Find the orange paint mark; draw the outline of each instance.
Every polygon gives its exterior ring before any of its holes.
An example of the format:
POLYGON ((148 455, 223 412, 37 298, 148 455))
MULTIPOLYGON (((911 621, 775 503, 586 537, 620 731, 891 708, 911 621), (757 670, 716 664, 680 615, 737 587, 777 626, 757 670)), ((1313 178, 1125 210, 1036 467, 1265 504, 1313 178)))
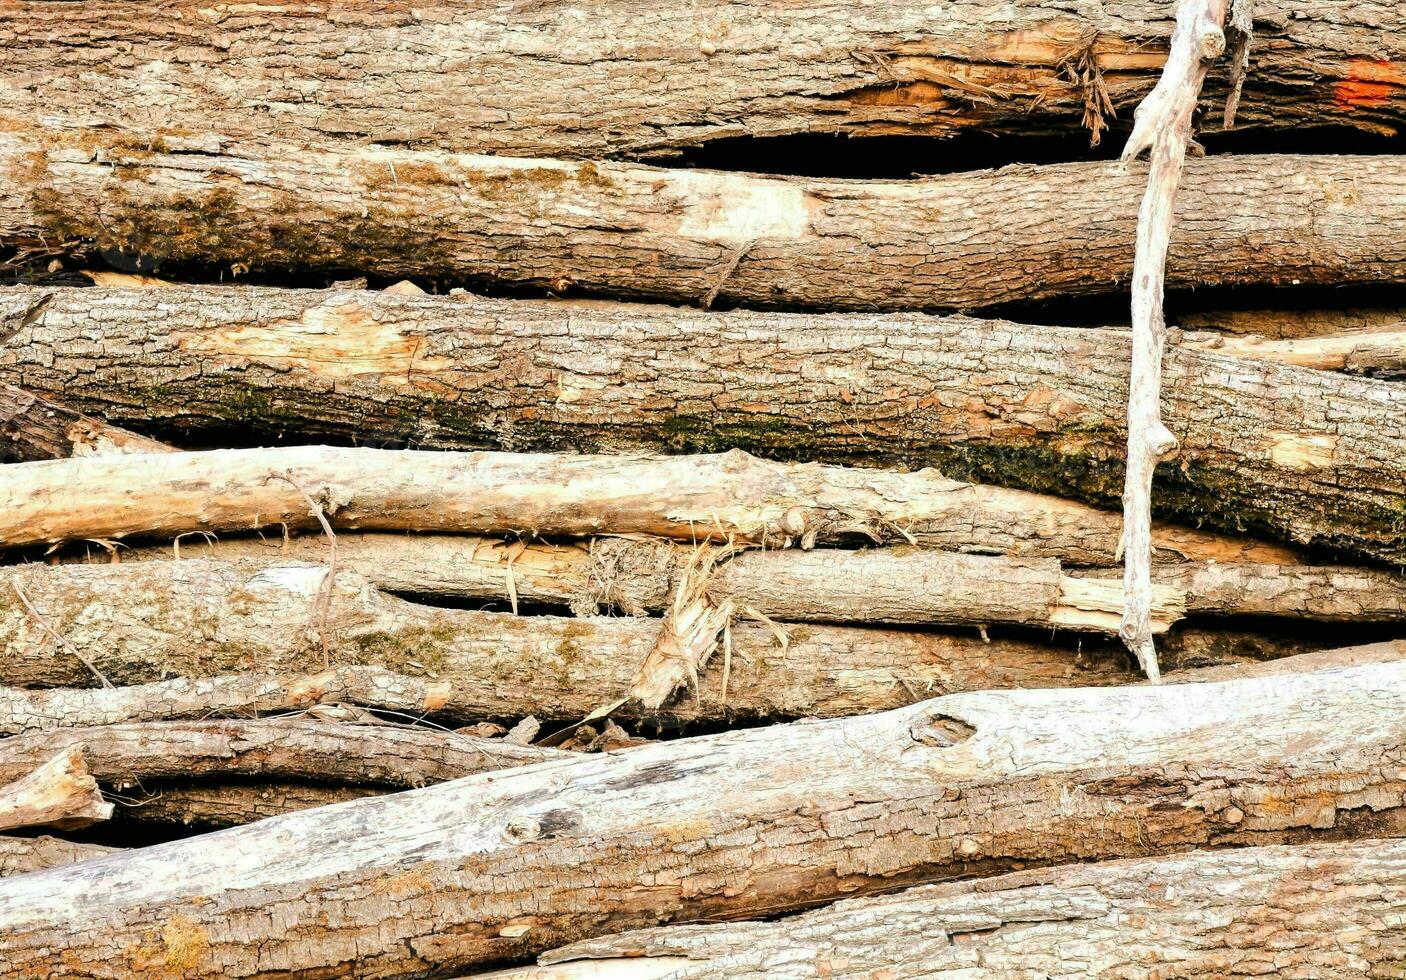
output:
POLYGON ((1398 97, 1406 82, 1406 72, 1389 60, 1356 58, 1350 61, 1347 77, 1334 85, 1334 103, 1339 109, 1351 110, 1380 106, 1398 97))

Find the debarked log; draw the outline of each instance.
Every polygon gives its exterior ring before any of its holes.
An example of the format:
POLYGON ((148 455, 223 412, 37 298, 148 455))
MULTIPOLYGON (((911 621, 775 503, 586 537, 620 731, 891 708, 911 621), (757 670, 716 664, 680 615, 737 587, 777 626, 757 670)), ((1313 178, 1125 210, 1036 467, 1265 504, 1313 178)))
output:
MULTIPOLYGON (((55 294, 43 315, 0 347, 0 381, 17 379, 117 423, 287 438, 287 433, 404 447, 704 451, 739 448, 775 457, 938 466, 946 475, 1111 503, 1122 490, 1129 341, 1125 332, 1055 328, 958 317, 711 313, 661 307, 394 296, 366 292, 209 288, 165 291, 153 306, 150 290, 70 290, 55 294), (94 353, 93 331, 102 332, 102 353, 94 353)), ((1406 550, 1400 515, 1406 508, 1406 404, 1398 384, 1174 348, 1166 356, 1162 416, 1182 445, 1179 459, 1159 473, 1155 498, 1163 513, 1397 560, 1406 550)), ((0 295, 0 310, 29 302, 34 289, 0 295)))
POLYGON ((1390 974, 1406 955, 1406 936, 1396 923, 1397 911, 1406 900, 1406 841, 1372 840, 1200 852, 1017 872, 990 879, 918 887, 889 896, 851 900, 780 922, 747 922, 658 928, 587 941, 542 955, 540 967, 489 973, 493 980, 646 980, 650 978, 753 980, 813 978, 870 978, 885 975, 949 978, 980 976, 1068 978, 1095 976, 1249 976, 1374 978, 1390 974))
MULTIPOLYGON (((320 640, 325 637, 335 667, 376 666, 410 677, 398 697, 423 696, 427 709, 454 719, 535 716, 573 721, 623 696, 660 634, 660 620, 638 618, 525 616, 420 605, 382 594, 352 572, 337 572, 323 617, 318 600, 327 567, 288 562, 192 560, 111 565, 18 566, 0 569, 1 683, 14 686, 91 685, 93 677, 74 652, 82 654, 115 684, 148 684, 172 677, 211 677, 242 672, 316 674, 323 663, 320 640), (48 627, 11 593, 16 582, 48 627), (68 641, 59 647, 50 630, 68 641)), ((1079 653, 1028 640, 831 626, 783 624, 785 643, 772 625, 741 622, 732 627, 732 657, 716 657, 698 687, 655 714, 627 704, 619 712, 667 719, 844 715, 896 707, 942 691, 1127 683, 1131 677, 1121 652, 1100 647, 1079 653)), ((63 716, 61 697, 15 696, 18 718, 63 716)), ((322 682, 261 681, 270 698, 309 698, 322 682)), ((132 700, 119 693, 93 697, 103 705, 132 700)))
POLYGON ((103 785, 124 791, 152 782, 257 779, 407 788, 566 757, 562 751, 426 728, 386 723, 361 724, 295 716, 207 721, 167 721, 55 729, 0 738, 0 780, 10 780, 59 752, 81 748, 92 776, 103 785))
MULTIPOLYGON (((1078 564, 1108 563, 1117 549, 1118 515, 1059 498, 951 480, 932 470, 907 472, 768 462, 737 451, 694 458, 438 452, 321 447, 292 447, 264 450, 223 450, 143 458, 40 461, 0 468, 0 548, 85 539, 164 537, 192 531, 216 532, 318 527, 299 488, 307 490, 338 529, 444 531, 535 537, 587 537, 601 533, 651 535, 694 543, 709 540, 773 548, 859 541, 900 541, 958 551, 1061 557, 1078 564)), ((1294 560, 1286 548, 1174 526, 1154 530, 1154 542, 1165 557, 1281 562, 1294 560)))
MULTIPOLYGON (((969 556, 899 544, 872 551, 742 551, 715 565, 707 592, 781 620, 830 622, 1019 622, 1090 627, 1108 622, 1068 584, 1069 579, 1118 580, 1116 568, 1056 568, 1038 560, 969 556), (1023 619, 1011 604, 1014 587, 1035 572, 1045 584, 1023 619), (1000 594, 999 582, 1011 582, 1012 592, 1000 594)), ((337 562, 389 592, 568 606, 580 616, 618 609, 632 616, 667 609, 693 546, 658 539, 602 537, 579 543, 528 542, 457 535, 352 534, 339 534, 337 562)), ((1154 566, 1153 581, 1162 588, 1156 609, 1163 621, 1175 617, 1178 606, 1193 615, 1273 617, 1352 622, 1391 622, 1406 619, 1406 577, 1386 569, 1248 561, 1167 561, 1154 566)), ((190 538, 174 546, 120 549, 116 558, 122 562, 199 557, 323 563, 328 555, 324 538, 301 535, 288 537, 190 538)), ((102 563, 115 560, 104 550, 65 558, 102 563)))
POLYGON ((179 841, 18 878, 0 894, 0 977, 29 978, 60 970, 76 978, 137 970, 180 953, 186 972, 242 978, 328 972, 354 959, 359 969, 387 977, 410 977, 518 960, 575 940, 653 925, 783 912, 834 899, 1010 869, 1015 862, 1064 863, 1224 845, 1262 845, 1363 836, 1394 837, 1405 831, 1406 663, 1217 684, 964 694, 865 717, 765 728, 658 744, 620 753, 470 777, 433 787, 263 821, 204 840, 179 841))
MULTIPOLYGON (((1025 166, 900 181, 813 179, 410 150, 346 142, 320 148, 286 143, 178 154, 148 147, 118 130, 17 125, 0 129, 0 246, 54 245, 139 255, 144 267, 166 262, 334 275, 343 270, 509 288, 689 302, 863 310, 978 309, 1012 302, 1106 294, 1129 283, 1137 206, 1146 180, 1142 168, 1099 162, 1025 166)), ((1189 164, 1167 266, 1168 287, 1402 282, 1406 244, 1389 231, 1406 183, 1406 165, 1398 156, 1213 156, 1189 164)))
POLYGON ((82 746, 70 745, 30 760, 27 764, 9 772, 0 786, 0 831, 17 828, 43 826, 64 829, 76 829, 110 818, 113 807, 103 799, 96 780, 88 773, 82 746))
MULTIPOLYGON (((594 3, 587 19, 574 8, 543 5, 504 16, 493 3, 436 0, 407 9, 361 0, 339 3, 265 3, 254 9, 204 6, 195 0, 120 6, 89 0, 57 9, 42 3, 18 4, 0 27, 0 99, 12 112, 90 118, 150 131, 152 142, 180 148, 211 129, 255 140, 273 130, 299 142, 337 136, 480 152, 581 156, 662 156, 717 139, 817 133, 945 136, 972 130, 1021 136, 1067 133, 1125 120, 1160 72, 1172 23, 1168 5, 1142 0, 1117 5, 1085 0, 1052 8, 1033 1, 961 0, 922 10, 875 0, 797 5, 771 1, 738 10, 722 0, 644 10, 624 0, 594 3)), ((1237 115, 1242 126, 1285 128, 1340 126, 1395 133, 1403 122, 1402 68, 1406 19, 1391 4, 1363 10, 1312 0, 1289 0, 1256 14, 1253 60, 1237 115)), ((1226 94, 1225 72, 1217 70, 1205 89, 1206 125, 1215 129, 1226 94)))

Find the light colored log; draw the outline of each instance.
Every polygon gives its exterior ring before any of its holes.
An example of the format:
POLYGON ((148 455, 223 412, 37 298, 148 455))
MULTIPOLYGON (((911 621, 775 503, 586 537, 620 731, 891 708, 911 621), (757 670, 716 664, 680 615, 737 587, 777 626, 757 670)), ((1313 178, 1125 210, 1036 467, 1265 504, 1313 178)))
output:
POLYGON ((73 842, 49 836, 27 837, 14 837, 0 836, 0 878, 4 878, 71 864, 116 852, 118 849, 99 845, 73 842))
MULTIPOLYGON (((946 475, 1112 502, 1123 482, 1129 336, 1119 333, 953 318, 692 311, 646 306, 387 296, 371 292, 210 288, 176 292, 153 316, 149 290, 77 290, 55 295, 43 317, 0 347, 0 381, 18 377, 118 423, 144 418, 217 436, 284 438, 287 432, 400 446, 698 451, 741 447, 764 455, 941 468, 946 475), (104 356, 95 363, 89 335, 102 322, 104 356)), ((1406 471, 1406 410, 1394 383, 1174 349, 1167 352, 1163 415, 1182 442, 1182 467, 1164 472, 1155 486, 1163 514, 1344 549, 1359 535, 1395 551, 1406 471)), ((32 292, 17 291, 0 299, 18 308, 32 292)))
MULTIPOLYGON (((151 145, 198 145, 209 128, 257 141, 272 131, 299 141, 338 137, 498 153, 660 156, 719 139, 817 133, 948 136, 976 130, 1019 136, 1076 132, 1096 86, 1121 120, 1153 84, 1173 25, 1167 4, 1141 0, 1117 5, 1083 0, 1053 9, 1032 0, 949 2, 922 9, 871 0, 794 5, 772 2, 738 8, 721 0, 646 9, 622 0, 593 3, 586 18, 575 8, 546 5, 504 16, 492 3, 429 2, 410 10, 367 2, 262 4, 256 9, 205 6, 195 0, 118 7, 93 0, 57 9, 43 3, 18 5, 0 28, 0 99, 12 113, 85 117, 152 132, 151 145)), ((1289 0, 1260 15, 1255 62, 1239 112, 1242 124, 1280 130, 1333 125, 1395 134, 1403 119, 1398 77, 1406 57, 1406 19, 1390 4, 1361 9, 1315 0, 1289 0)), ((1227 85, 1217 72, 1206 97, 1208 125, 1217 125, 1227 85)))
MULTIPOLYGON (((1019 301, 1105 294, 1131 281, 1135 212, 1145 179, 1112 163, 1084 162, 887 181, 763 177, 726 172, 408 150, 348 141, 316 148, 297 143, 221 149, 219 139, 203 140, 199 152, 164 152, 132 144, 130 134, 98 127, 19 125, 0 131, 0 245, 70 243, 74 254, 95 249, 141 255, 144 262, 188 262, 269 272, 294 269, 329 275, 345 269, 388 276, 492 283, 499 287, 686 302, 863 310, 980 308, 1019 301)), ((1168 286, 1400 283, 1406 245, 1390 233, 1406 174, 1398 156, 1214 156, 1191 164, 1178 215, 1198 233, 1174 240, 1168 263, 1168 286)))
MULTIPOLYGON (((599 533, 645 534, 685 541, 727 540, 773 548, 847 541, 902 541, 957 550, 1065 557, 1089 565, 1110 560, 1117 537, 1117 515, 1066 500, 947 479, 931 469, 912 473, 762 461, 737 451, 715 455, 671 458, 427 452, 318 447, 176 453, 154 461, 105 459, 17 464, 0 471, 0 547, 72 540, 309 527, 315 523, 300 492, 272 473, 289 473, 317 499, 337 529, 455 531, 481 534, 589 536, 599 533)), ((1157 547, 1176 557, 1287 561, 1285 549, 1172 526, 1158 528, 1157 547)))
POLYGON ((920 887, 889 896, 851 900, 781 921, 668 927, 585 941, 542 955, 541 966, 492 972, 492 980, 540 980, 588 977, 611 980, 643 977, 799 980, 803 978, 872 978, 876 976, 1082 978, 1092 976, 1244 976, 1373 978, 1390 975, 1406 955, 1406 936, 1395 921, 1406 898, 1406 842, 1394 840, 1264 847, 1172 855, 1012 873, 992 879, 920 887))
POLYGON ((69 745, 56 754, 48 753, 43 760, 32 761, 23 768, 26 774, 18 775, 11 771, 6 778, 8 785, 0 786, 0 831, 26 827, 52 827, 58 829, 77 829, 111 817, 112 804, 105 802, 94 778, 87 772, 82 745, 69 745))
POLYGON ((179 955, 185 972, 238 978, 328 972, 356 959, 357 969, 391 978, 462 971, 535 954, 573 940, 652 925, 782 912, 829 900, 946 878, 1008 870, 1014 862, 1070 862, 1226 845, 1260 845, 1361 836, 1392 837, 1405 830, 1406 663, 1217 684, 957 695, 878 715, 685 739, 567 763, 549 763, 266 821, 225 832, 217 850, 196 838, 18 878, 0 894, 0 977, 29 978, 60 967, 75 976, 140 968, 179 955))
MULTIPOLYGON (((1311 368, 1398 379, 1406 375, 1406 329, 1398 324, 1395 329, 1365 330, 1347 333, 1325 333, 1320 335, 1282 339, 1253 335, 1226 335, 1207 331, 1182 334, 1177 340, 1178 346, 1229 355, 1311 368)), ((1292 325, 1278 329, 1296 329, 1292 325)))
POLYGON ((203 721, 166 721, 52 729, 0 739, 0 779, 9 780, 59 752, 82 749, 92 776, 102 784, 123 791, 145 786, 147 781, 236 780, 241 778, 406 788, 561 758, 565 752, 407 725, 338 722, 322 716, 203 721))
MULTIPOLYGON (((337 574, 325 624, 334 666, 378 667, 411 677, 350 684, 350 691, 370 690, 366 700, 418 699, 438 714, 466 719, 527 716, 573 721, 624 696, 660 633, 659 619, 528 617, 417 605, 382 594, 348 570, 337 574)), ((317 565, 189 559, 169 562, 0 568, 0 583, 22 580, 31 603, 67 641, 117 684, 148 684, 173 676, 210 677, 248 671, 283 674, 318 673, 322 662, 321 644, 309 632, 326 569, 317 565)), ((1121 653, 1091 644, 1081 655, 1034 641, 816 625, 787 625, 784 647, 770 626, 741 622, 731 628, 733 651, 725 700, 719 663, 705 672, 698 695, 681 696, 656 714, 627 703, 620 712, 664 719, 827 716, 881 710, 942 692, 1002 687, 1125 683, 1129 678, 1121 653)), ((14 686, 91 685, 88 669, 0 589, 0 682, 14 686)), ((251 687, 272 701, 313 698, 325 682, 262 678, 223 687, 235 701, 251 687)), ((18 718, 64 716, 63 695, 18 696, 18 718)), ((131 704, 131 696, 94 694, 86 705, 131 704)), ((136 697, 142 704, 164 699, 166 691, 150 691, 136 697)))
POLYGON ((57 458, 132 453, 173 452, 171 447, 94 418, 72 411, 55 402, 11 385, 0 383, 0 463, 57 458))

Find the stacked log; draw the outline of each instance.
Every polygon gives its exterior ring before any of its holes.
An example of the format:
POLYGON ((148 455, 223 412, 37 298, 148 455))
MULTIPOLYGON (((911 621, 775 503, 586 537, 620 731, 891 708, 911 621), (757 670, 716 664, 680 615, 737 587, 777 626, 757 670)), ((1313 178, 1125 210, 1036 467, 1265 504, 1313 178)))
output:
POLYGON ((930 10, 883 4, 500 5, 473 3, 15 3, 0 32, 0 572, 0 978, 712 977, 1210 975, 1383 976, 1398 968, 1406 812, 1406 330, 1399 304, 1406 170, 1384 142, 1406 122, 1400 12, 1183 0, 1180 5, 955 1, 930 10), (1128 136, 1123 162, 1096 147, 1128 136))

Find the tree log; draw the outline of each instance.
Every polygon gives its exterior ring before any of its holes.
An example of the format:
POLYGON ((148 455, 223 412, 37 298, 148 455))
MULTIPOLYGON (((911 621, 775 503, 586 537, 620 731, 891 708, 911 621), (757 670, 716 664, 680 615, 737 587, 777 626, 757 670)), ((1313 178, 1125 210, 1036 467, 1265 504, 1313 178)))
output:
MULTIPOLYGON (((505 601, 514 594, 519 601, 569 606, 583 617, 615 608, 635 616, 667 608, 691 546, 660 540, 601 537, 579 544, 511 541, 453 535, 345 534, 338 536, 338 567, 348 569, 390 592, 505 601)), ((1050 614, 1021 620, 976 612, 1010 600, 990 591, 1046 565, 1035 560, 964 556, 895 544, 876 551, 743 551, 715 567, 709 592, 778 619, 826 622, 1051 622, 1073 616, 1055 603, 1050 614), (963 574, 965 582, 950 582, 948 574, 963 574)), ((1261 616, 1349 622, 1390 622, 1406 619, 1406 577, 1390 571, 1364 567, 1206 561, 1157 564, 1152 578, 1164 591, 1156 609, 1170 619, 1178 603, 1189 613, 1222 616, 1261 616)), ((181 557, 307 562, 325 561, 328 546, 322 538, 299 535, 283 539, 248 537, 188 541, 178 547, 142 547, 118 551, 119 561, 176 560, 181 557)), ((1118 579, 1119 571, 1107 568, 1064 568, 1062 575, 1046 578, 1044 597, 1075 595, 1067 579, 1118 579)), ((106 551, 85 557, 95 564, 114 560, 106 551)))
MULTIPOLYGON (((367 2, 260 5, 258 11, 181 1, 156 5, 84 2, 61 12, 43 3, 18 3, 0 30, 2 100, 13 113, 86 117, 151 131, 169 144, 217 123, 223 132, 256 140, 273 130, 299 141, 348 136, 384 142, 496 153, 659 156, 719 138, 814 133, 948 135, 974 130, 1023 136, 1107 125, 1102 112, 1086 113, 1096 88, 1106 92, 1109 113, 1124 116, 1151 86, 1163 61, 1171 20, 1167 6, 1142 0, 1117 6, 1085 0, 1053 10, 1035 3, 953 2, 925 11, 880 2, 736 7, 713 0, 684 9, 641 9, 625 2, 593 3, 588 19, 572 8, 547 5, 503 16, 493 4, 432 2, 410 10, 367 2)), ((1406 21, 1392 5, 1362 10, 1307 0, 1296 0, 1259 13, 1255 57, 1239 112, 1241 125, 1290 129, 1336 125, 1396 133, 1403 118, 1399 62, 1406 57, 1406 21)), ((1208 86, 1206 106, 1225 103, 1226 82, 1219 72, 1208 86)))
POLYGON ((11 780, 59 752, 81 747, 93 777, 103 784, 124 791, 151 781, 263 779, 406 788, 565 757, 562 751, 402 725, 338 723, 313 716, 211 721, 169 721, 58 729, 0 738, 0 780, 11 780))
POLYGON ((493 980, 540 980, 587 976, 595 980, 638 980, 645 977, 798 980, 802 978, 872 978, 876 976, 1085 978, 1090 976, 1389 977, 1406 957, 1406 935, 1396 923, 1397 911, 1406 900, 1406 842, 1393 840, 1261 847, 1154 857, 1018 872, 991 879, 919 887, 890 896, 852 900, 780 922, 744 922, 654 929, 582 942, 541 956, 542 967, 492 973, 493 980))
POLYGON ((16 879, 0 896, 0 977, 27 978, 60 969, 75 978, 136 971, 177 956, 188 973, 244 978, 329 973, 355 959, 357 970, 385 977, 419 976, 510 961, 579 939, 651 925, 783 912, 810 904, 947 878, 1008 870, 1014 862, 1066 862, 1223 845, 1259 845, 1359 836, 1392 837, 1405 831, 1406 663, 1217 684, 1044 692, 990 692, 952 696, 878 715, 706 736, 563 763, 549 763, 274 819, 224 832, 218 842, 180 841, 16 879), (327 847, 325 842, 355 839, 356 847, 327 847))
POLYGON ((79 862, 112 853, 118 849, 93 844, 77 843, 48 836, 41 836, 33 838, 0 836, 0 879, 79 862))
POLYGON ((56 754, 46 753, 45 757, 20 768, 23 776, 11 771, 6 778, 8 785, 0 786, 0 831, 17 828, 45 826, 60 829, 76 829, 110 818, 113 807, 104 801, 96 782, 86 769, 82 746, 71 745, 56 754))
MULTIPOLYGON (((1108 501, 1120 492, 1126 437, 1127 335, 955 318, 716 314, 660 308, 399 297, 360 293, 207 288, 162 300, 168 326, 155 329, 146 292, 78 290, 55 296, 41 320, 17 333, 1 356, 0 381, 13 372, 117 423, 150 419, 278 436, 291 427, 303 435, 449 447, 743 449, 779 456, 938 466, 948 475, 1108 501), (104 321, 107 356, 95 364, 74 331, 104 321)), ((1184 447, 1178 464, 1159 473, 1155 500, 1165 513, 1396 560, 1405 556, 1406 404, 1394 384, 1175 349, 1167 353, 1163 416, 1184 447)), ((0 302, 23 303, 25 290, 0 302)), ((303 472, 304 487, 322 480, 303 472)))
MULTIPOLYGON (((398 278, 416 276, 513 288, 694 302, 841 309, 974 309, 1012 302, 1109 293, 1128 283, 1141 171, 1103 162, 1026 166, 905 181, 843 181, 443 153, 346 144, 318 149, 297 144, 265 145, 249 151, 156 152, 118 132, 21 127, 0 133, 0 246, 58 243, 141 256, 143 264, 186 262, 272 272, 292 270, 331 276, 348 269, 398 278)), ((1406 181, 1406 166, 1395 156, 1343 156, 1210 157, 1190 164, 1178 224, 1195 232, 1173 238, 1166 274, 1169 287, 1402 282, 1406 244, 1390 231, 1406 181)))
POLYGON ((1406 308, 1311 308, 1307 309, 1231 309, 1183 312, 1175 317, 1176 324, 1185 331, 1182 336, 1195 338, 1201 335, 1252 335, 1272 340, 1289 340, 1341 335, 1399 334, 1406 326, 1406 308))
POLYGON ((175 451, 172 447, 91 417, 70 410, 52 401, 11 385, 0 383, 0 463, 71 457, 175 451))
MULTIPOLYGON (((1382 378, 1400 379, 1406 376, 1406 329, 1399 321, 1394 328, 1348 332, 1328 332, 1308 337, 1270 338, 1255 334, 1226 335, 1207 331, 1184 333, 1177 339, 1180 346, 1257 360, 1264 360, 1323 370, 1331 370, 1382 378)), ((1307 329, 1309 322, 1301 319, 1294 325, 1279 327, 1280 330, 1307 329)), ((1240 323, 1249 322, 1249 317, 1237 318, 1240 323)))
MULTIPOLYGON (((314 673, 322 662, 321 648, 308 635, 326 569, 321 566, 196 559, 126 565, 71 565, 0 568, 0 583, 23 581, 26 595, 53 628, 117 684, 145 684, 172 676, 205 677, 244 671, 314 673)), ((658 619, 526 617, 423 606, 384 595, 350 572, 337 573, 324 627, 336 666, 376 666, 422 679, 440 714, 462 718, 535 716, 574 721, 623 695, 660 634, 658 619)), ((644 714, 663 719, 827 716, 881 710, 941 692, 1015 686, 1028 687, 1126 683, 1131 676, 1120 653, 1096 647, 1080 655, 1036 642, 831 626, 786 626, 789 642, 784 648, 768 625, 739 624, 732 629, 733 652, 724 703, 719 664, 705 673, 699 690, 654 713, 627 704, 621 714, 644 714)), ((16 686, 90 684, 92 676, 67 648, 59 649, 6 588, 0 588, 0 682, 16 686)), ((289 698, 308 697, 296 684, 289 698)))
MULTIPOLYGON (((162 457, 158 464, 136 460, 52 461, 13 465, 0 471, 0 548, 90 538, 113 538, 317 526, 301 493, 273 473, 288 473, 318 498, 329 519, 338 529, 435 530, 509 535, 585 537, 600 533, 652 535, 690 542, 714 540, 774 548, 822 543, 901 541, 951 550, 1062 558, 1085 565, 1111 562, 1119 532, 1117 515, 1061 499, 951 480, 929 469, 914 473, 767 462, 739 452, 688 458, 589 457, 487 453, 461 454, 318 447, 191 453, 162 457)), ((1154 541, 1165 557, 1291 562, 1293 553, 1280 547, 1165 525, 1156 531, 1154 541)))
POLYGON ((116 828, 131 827, 146 830, 162 827, 206 831, 238 826, 298 811, 386 795, 394 792, 384 787, 271 782, 247 783, 161 784, 146 792, 130 790, 114 814, 113 823, 116 828))

